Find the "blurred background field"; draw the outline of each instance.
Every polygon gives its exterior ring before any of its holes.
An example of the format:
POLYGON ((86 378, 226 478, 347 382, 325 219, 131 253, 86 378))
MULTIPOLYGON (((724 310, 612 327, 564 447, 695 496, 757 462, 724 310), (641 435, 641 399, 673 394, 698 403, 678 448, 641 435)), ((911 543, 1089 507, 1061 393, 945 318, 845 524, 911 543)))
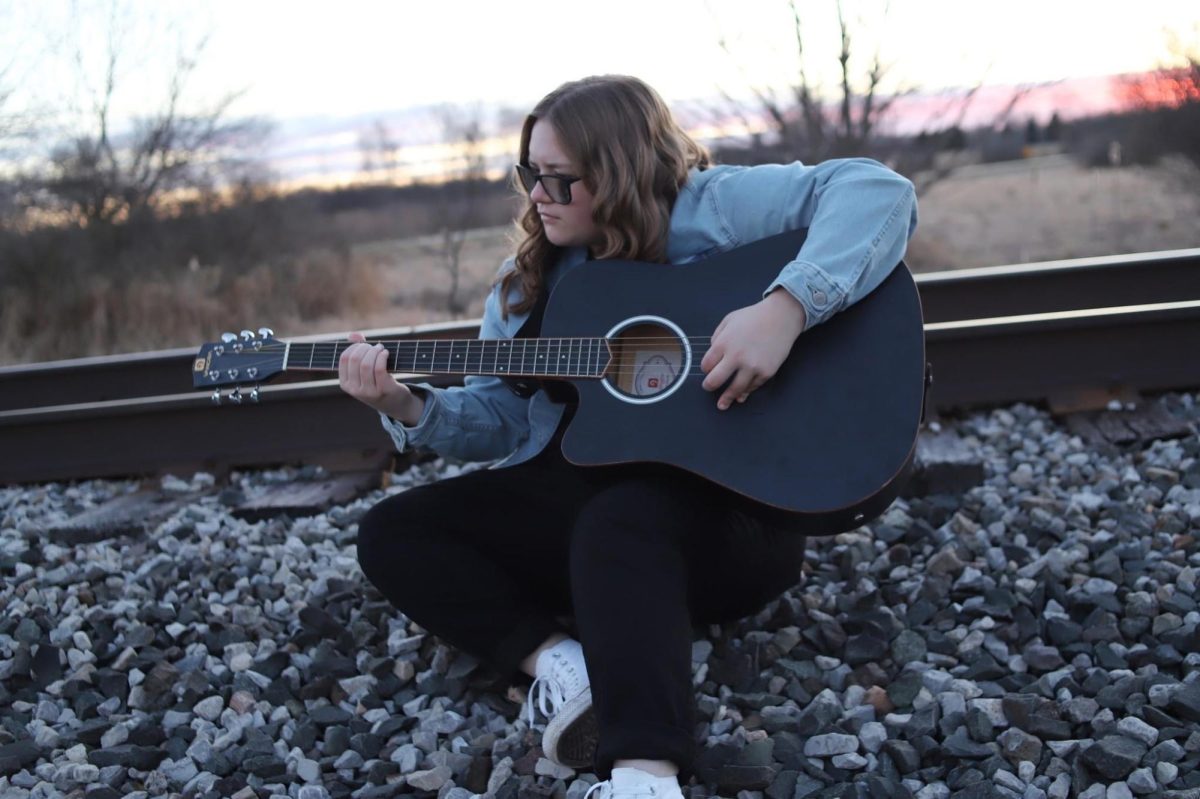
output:
MULTIPOLYGON (((519 96, 498 90, 488 101, 466 97, 488 81, 465 67, 442 74, 444 102, 429 102, 424 83, 388 80, 367 48, 348 49, 321 79, 301 77, 298 25, 351 24, 304 8, 271 23, 295 34, 261 46, 263 58, 231 84, 233 53, 219 43, 245 35, 239 15, 264 13, 215 3, 203 25, 183 6, 104 0, 66 4, 0 0, 0 217, 0 365, 191 346, 230 330, 271 326, 279 336, 331 333, 478 317, 495 270, 514 248, 513 218, 523 202, 507 181, 523 111, 553 84, 590 72, 635 72, 663 91, 680 120, 724 162, 746 164, 865 155, 879 159, 915 181, 922 220, 906 261, 918 272, 1200 246, 1200 26, 1172 0, 1151 1, 1144 11, 1163 17, 1158 27, 1084 15, 1072 20, 1092 37, 1056 41, 1058 61, 1037 66, 1028 49, 964 24, 949 8, 935 20, 909 4, 851 0, 805 5, 785 0, 763 4, 742 19, 720 0, 709 3, 708 64, 690 77, 679 66, 582 44, 571 67, 528 75, 519 96), (275 86, 279 96, 306 78, 313 85, 297 102, 310 113, 276 118, 253 81, 275 86), (946 64, 961 64, 953 79, 938 85, 917 40, 937 30, 957 33, 937 40, 946 64), (1110 49, 1112 74, 1093 74, 1106 64, 1089 61, 1103 35, 1131 46, 1110 49), (971 67, 970 49, 993 48, 993 67, 971 67), (1134 60, 1128 51, 1142 34, 1158 39, 1134 60), (372 85, 388 100, 363 100, 372 85), (1020 75, 1015 63, 1041 72, 1020 75)), ((349 20, 402 13, 387 4, 358 3, 346 12, 349 20)), ((996 31, 1012 21, 992 10, 996 31)))

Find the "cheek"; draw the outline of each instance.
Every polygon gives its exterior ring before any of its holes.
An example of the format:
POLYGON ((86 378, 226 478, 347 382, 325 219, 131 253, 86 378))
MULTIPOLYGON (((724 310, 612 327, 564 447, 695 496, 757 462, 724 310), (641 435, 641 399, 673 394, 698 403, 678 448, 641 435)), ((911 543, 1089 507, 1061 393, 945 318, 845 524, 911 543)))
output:
POLYGON ((593 218, 593 205, 590 197, 584 202, 582 202, 577 205, 572 205, 573 218, 577 224, 591 225, 593 218))

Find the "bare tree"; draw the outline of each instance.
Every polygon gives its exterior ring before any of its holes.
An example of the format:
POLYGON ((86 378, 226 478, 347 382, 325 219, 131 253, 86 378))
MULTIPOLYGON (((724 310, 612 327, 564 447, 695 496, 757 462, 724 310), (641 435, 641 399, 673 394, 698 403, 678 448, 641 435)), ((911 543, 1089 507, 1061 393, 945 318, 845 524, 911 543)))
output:
MULTIPOLYGON (((26 78, 28 65, 25 61, 28 48, 9 41, 0 43, 5 52, 0 57, 0 229, 5 229, 18 214, 18 198, 23 188, 24 180, 14 163, 29 146, 44 115, 40 104, 19 96, 19 89, 26 78)), ((0 1, 0 28, 10 25, 17 26, 11 4, 0 1)))
POLYGON ((469 231, 480 225, 483 213, 484 190, 487 177, 484 148, 486 137, 482 106, 477 104, 465 107, 442 105, 437 112, 445 142, 455 154, 447 163, 445 182, 438 192, 438 211, 442 221, 439 244, 437 251, 441 265, 451 280, 447 296, 447 310, 456 315, 465 312, 465 305, 459 295, 462 267, 462 251, 469 231))
POLYGON ((1200 23, 1193 31, 1194 41, 1188 43, 1179 35, 1171 35, 1168 46, 1172 58, 1152 71, 1127 78, 1121 87, 1128 108, 1133 112, 1135 120, 1128 143, 1132 160, 1143 162, 1156 161, 1163 153, 1179 153, 1200 165, 1200 23))
POLYGON ((11 62, 0 66, 0 146, 17 134, 24 132, 26 126, 23 122, 22 115, 16 113, 11 110, 11 106, 15 88, 11 79, 13 64, 11 62))
MULTIPOLYGON (((857 38, 856 30, 846 15, 841 0, 835 0, 840 44, 837 57, 839 68, 835 102, 831 104, 827 93, 811 67, 808 40, 811 35, 804 26, 796 0, 788 0, 796 60, 795 76, 784 96, 774 88, 750 84, 750 89, 779 139, 785 156, 810 162, 861 153, 896 100, 912 89, 898 86, 888 93, 884 93, 884 85, 892 67, 883 60, 881 47, 876 46, 864 71, 860 74, 853 56, 857 38)), ((721 35, 718 44, 737 64, 737 57, 729 40, 721 35)), ((885 4, 883 10, 886 18, 890 4, 885 4)), ((733 99, 725 92, 726 99, 733 105, 733 99)))
POLYGON ((369 127, 359 132, 358 139, 358 147, 361 159, 361 171, 371 179, 381 179, 394 182, 399 178, 399 154, 401 145, 389 127, 383 119, 375 119, 369 127))
MULTIPOLYGON (((229 111, 241 92, 229 92, 202 108, 186 102, 190 84, 201 63, 208 40, 203 36, 189 48, 181 47, 167 73, 166 93, 159 110, 133 120, 130 130, 117 130, 114 115, 115 99, 121 90, 122 66, 139 45, 128 40, 128 19, 111 3, 99 86, 91 93, 82 125, 51 151, 49 170, 43 184, 44 189, 84 225, 105 224, 159 210, 163 200, 174 192, 209 192, 221 183, 244 179, 254 164, 246 154, 262 143, 269 128, 262 120, 234 120, 229 111)), ((81 44, 73 55, 77 71, 86 72, 81 44)))
POLYGON ((1196 24, 1193 34, 1197 41, 1188 44, 1178 33, 1169 34, 1167 47, 1171 55, 1170 61, 1147 73, 1132 75, 1123 81, 1122 90, 1128 104, 1137 109, 1178 108, 1191 104, 1200 103, 1200 24, 1196 24))
MULTIPOLYGON (((784 92, 750 81, 731 42, 722 35, 717 43, 731 57, 753 95, 761 116, 766 119, 779 144, 773 156, 813 163, 829 158, 868 155, 880 158, 914 180, 919 193, 953 173, 955 161, 946 158, 936 163, 933 155, 941 142, 962 137, 962 125, 983 84, 983 78, 966 90, 948 95, 942 113, 927 122, 927 133, 919 141, 906 142, 886 134, 886 123, 899 101, 917 91, 917 87, 897 76, 897 67, 883 56, 884 37, 878 35, 874 48, 864 57, 860 55, 867 32, 863 24, 848 17, 843 0, 833 0, 837 23, 836 86, 825 86, 818 76, 824 71, 812 63, 813 31, 803 24, 798 0, 787 0, 796 66, 793 78, 784 92)), ((721 91, 729 107, 748 130, 756 126, 728 91, 721 91)), ((993 124, 1003 124, 1031 87, 1017 88, 1008 105, 993 124)), ((873 26, 880 30, 886 29, 891 2, 885 1, 873 26)), ((755 135, 754 148, 766 156, 761 137, 755 135)))

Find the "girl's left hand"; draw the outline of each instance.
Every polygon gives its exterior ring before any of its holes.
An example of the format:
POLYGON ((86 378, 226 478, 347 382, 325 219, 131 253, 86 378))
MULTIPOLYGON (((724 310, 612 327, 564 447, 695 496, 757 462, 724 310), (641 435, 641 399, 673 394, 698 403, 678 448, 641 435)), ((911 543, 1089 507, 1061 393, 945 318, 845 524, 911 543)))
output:
POLYGON ((718 400, 719 410, 727 410, 734 401, 744 402, 750 394, 773 376, 787 357, 795 341, 804 329, 806 318, 803 306, 785 290, 778 288, 758 303, 730 312, 713 332, 710 347, 699 365, 706 376, 702 383, 704 390, 713 391, 728 383, 718 400))

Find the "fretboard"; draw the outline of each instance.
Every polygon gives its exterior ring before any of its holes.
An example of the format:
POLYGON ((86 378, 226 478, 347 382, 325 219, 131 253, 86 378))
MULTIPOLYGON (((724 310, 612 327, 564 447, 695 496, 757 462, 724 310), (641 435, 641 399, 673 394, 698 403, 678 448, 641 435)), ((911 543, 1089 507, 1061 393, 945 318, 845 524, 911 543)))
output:
MULTIPOLYGON (((447 340, 437 339, 379 342, 388 350, 388 371, 421 374, 514 375, 547 378, 600 378, 612 357, 606 339, 601 338, 542 338, 447 340)), ((285 367, 292 370, 337 371, 340 355, 350 346, 350 342, 294 343, 289 344, 285 367)))

